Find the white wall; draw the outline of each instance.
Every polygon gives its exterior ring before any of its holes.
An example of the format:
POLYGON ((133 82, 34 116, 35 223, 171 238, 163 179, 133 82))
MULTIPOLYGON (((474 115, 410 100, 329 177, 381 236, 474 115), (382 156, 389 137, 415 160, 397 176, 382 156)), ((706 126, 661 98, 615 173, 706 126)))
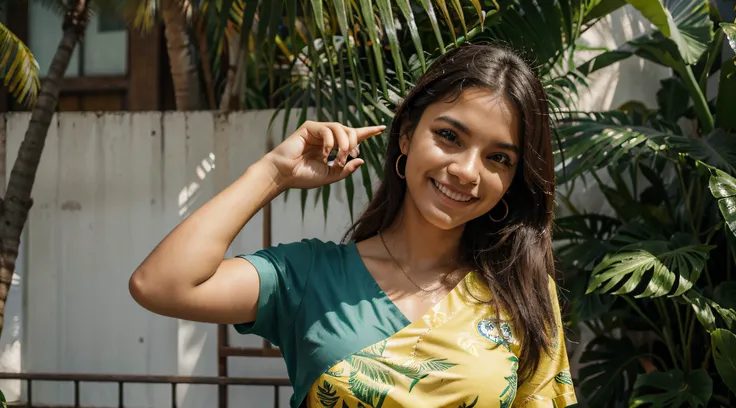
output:
MULTIPOLYGON (((265 143, 271 110, 218 116, 210 113, 115 113, 100 115, 89 113, 62 113, 53 119, 33 192, 34 203, 26 229, 18 270, 21 284, 12 286, 3 343, 8 344, 2 360, 5 370, 137 374, 217 376, 216 326, 170 319, 150 314, 132 301, 127 290, 127 280, 137 265, 176 224, 229 183, 265 153, 265 143), (18 367, 18 346, 23 364, 18 367)), ((299 194, 273 201, 273 243, 294 241, 309 236, 339 241, 350 220, 341 183, 333 189, 329 222, 325 225, 321 206, 313 209, 311 197, 302 223, 299 194)), ((280 359, 230 358, 230 376, 286 378, 286 372, 280 359)), ((126 401, 133 406, 163 406, 169 402, 170 392, 166 386, 132 386, 126 389, 126 401)), ((238 236, 229 255, 252 252, 261 248, 263 218, 259 213, 238 236)), ((232 406, 269 406, 272 402, 272 388, 231 388, 232 406)), ((216 399, 216 386, 179 386, 180 407, 204 407, 216 399)), ((72 403, 71 384, 34 383, 34 402, 72 403)), ((116 400, 116 385, 83 384, 81 401, 85 404, 113 404, 116 400)), ((27 113, 7 116, 8 158, 14 158, 29 120, 27 113)), ((259 346, 259 338, 245 338, 231 330, 233 344, 259 346)), ((17 381, 0 385, 10 399, 16 397, 19 387, 17 381)), ((362 188, 356 188, 356 210, 366 202, 362 188)), ((291 391, 283 389, 282 406, 286 406, 291 391)))

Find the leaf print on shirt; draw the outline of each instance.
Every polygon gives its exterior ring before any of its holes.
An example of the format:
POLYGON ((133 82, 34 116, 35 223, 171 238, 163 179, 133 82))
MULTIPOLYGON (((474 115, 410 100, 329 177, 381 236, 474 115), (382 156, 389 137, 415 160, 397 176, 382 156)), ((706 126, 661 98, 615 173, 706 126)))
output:
POLYGON ((573 385, 570 372, 570 371, 566 369, 558 373, 555 377, 555 381, 558 383, 572 386, 573 385))
POLYGON ((318 386, 317 398, 318 398, 321 405, 326 408, 334 408, 339 400, 339 396, 337 396, 337 391, 335 387, 326 380, 324 380, 322 386, 318 386))
POLYGON ((518 358, 515 356, 510 356, 507 360, 512 362, 511 369, 511 375, 504 377, 508 382, 508 384, 499 397, 500 399, 500 408, 509 408, 514 401, 516 396, 517 388, 517 383, 518 379, 517 375, 518 365, 518 358))
POLYGON ((513 336, 511 326, 505 322, 500 322, 500 333, 493 319, 486 318, 479 321, 477 325, 477 329, 480 334, 487 339, 497 344, 503 344, 510 352, 510 345, 513 341, 513 336))
POLYGON ((444 359, 429 359, 421 361, 411 360, 402 364, 388 359, 382 356, 387 340, 384 340, 348 357, 344 361, 351 366, 350 376, 348 381, 350 390, 358 400, 375 408, 381 408, 388 392, 395 386, 394 376, 399 375, 412 380, 408 392, 420 381, 428 376, 433 372, 445 371, 457 365, 449 362, 444 359))
POLYGON ((383 383, 372 377, 362 373, 358 370, 351 372, 348 382, 351 393, 360 401, 377 408, 382 406, 386 396, 393 386, 394 384, 390 376, 386 377, 390 380, 390 384, 383 383))

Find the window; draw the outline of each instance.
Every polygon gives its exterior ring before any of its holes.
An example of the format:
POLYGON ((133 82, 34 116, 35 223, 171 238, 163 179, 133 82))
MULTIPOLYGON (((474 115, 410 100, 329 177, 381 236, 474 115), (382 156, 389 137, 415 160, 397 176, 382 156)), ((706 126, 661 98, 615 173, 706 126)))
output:
MULTIPOLYGON (((65 76, 104 75, 126 75, 128 62, 128 36, 124 21, 119 16, 102 13, 96 13, 89 21, 83 42, 76 47, 65 76)), ((35 56, 39 64, 39 75, 45 76, 58 46, 58 41, 61 37, 62 17, 39 2, 28 2, 29 12, 29 40, 27 44, 35 56)))

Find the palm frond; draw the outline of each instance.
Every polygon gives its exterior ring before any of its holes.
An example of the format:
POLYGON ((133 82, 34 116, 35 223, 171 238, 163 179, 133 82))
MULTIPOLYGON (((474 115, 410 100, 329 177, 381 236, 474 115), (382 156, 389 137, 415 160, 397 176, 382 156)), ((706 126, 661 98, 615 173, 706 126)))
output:
POLYGON ((129 0, 123 7, 123 15, 130 28, 141 33, 149 33, 157 24, 160 17, 161 4, 160 0, 129 0))
MULTIPOLYGON (((133 30, 143 34, 149 33, 161 20, 162 0, 95 0, 93 9, 96 11, 103 10, 114 13, 123 17, 129 27, 133 30)), ((202 11, 206 9, 209 2, 208 0, 170 0, 181 9, 181 12, 188 24, 194 25, 195 19, 202 11)))
POLYGON ((39 66, 35 58, 29 48, 4 25, 0 23, 0 77, 12 96, 19 103, 29 106, 35 104, 40 87, 40 83, 38 75, 39 66))
POLYGON ((663 142, 671 134, 644 126, 632 125, 625 113, 615 111, 594 113, 587 116, 580 116, 574 119, 569 119, 558 127, 561 138, 555 153, 557 174, 559 183, 564 183, 582 174, 596 171, 636 154, 639 147, 647 147, 649 152, 661 151, 663 142))

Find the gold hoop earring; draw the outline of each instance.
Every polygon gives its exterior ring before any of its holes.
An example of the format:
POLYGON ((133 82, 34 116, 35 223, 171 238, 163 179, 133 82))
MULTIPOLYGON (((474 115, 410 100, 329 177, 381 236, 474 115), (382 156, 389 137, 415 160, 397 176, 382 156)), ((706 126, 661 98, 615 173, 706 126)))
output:
POLYGON ((398 157, 395 164, 395 171, 399 178, 404 179, 405 179, 405 175, 403 175, 400 173, 399 166, 399 162, 402 157, 405 156, 403 153, 398 156, 398 157))
POLYGON ((494 222, 500 222, 506 219, 509 213, 509 209, 508 205, 504 199, 502 197, 502 200, 501 200, 505 207, 505 212, 504 216, 500 219, 494 219, 489 212, 488 217, 494 222))

